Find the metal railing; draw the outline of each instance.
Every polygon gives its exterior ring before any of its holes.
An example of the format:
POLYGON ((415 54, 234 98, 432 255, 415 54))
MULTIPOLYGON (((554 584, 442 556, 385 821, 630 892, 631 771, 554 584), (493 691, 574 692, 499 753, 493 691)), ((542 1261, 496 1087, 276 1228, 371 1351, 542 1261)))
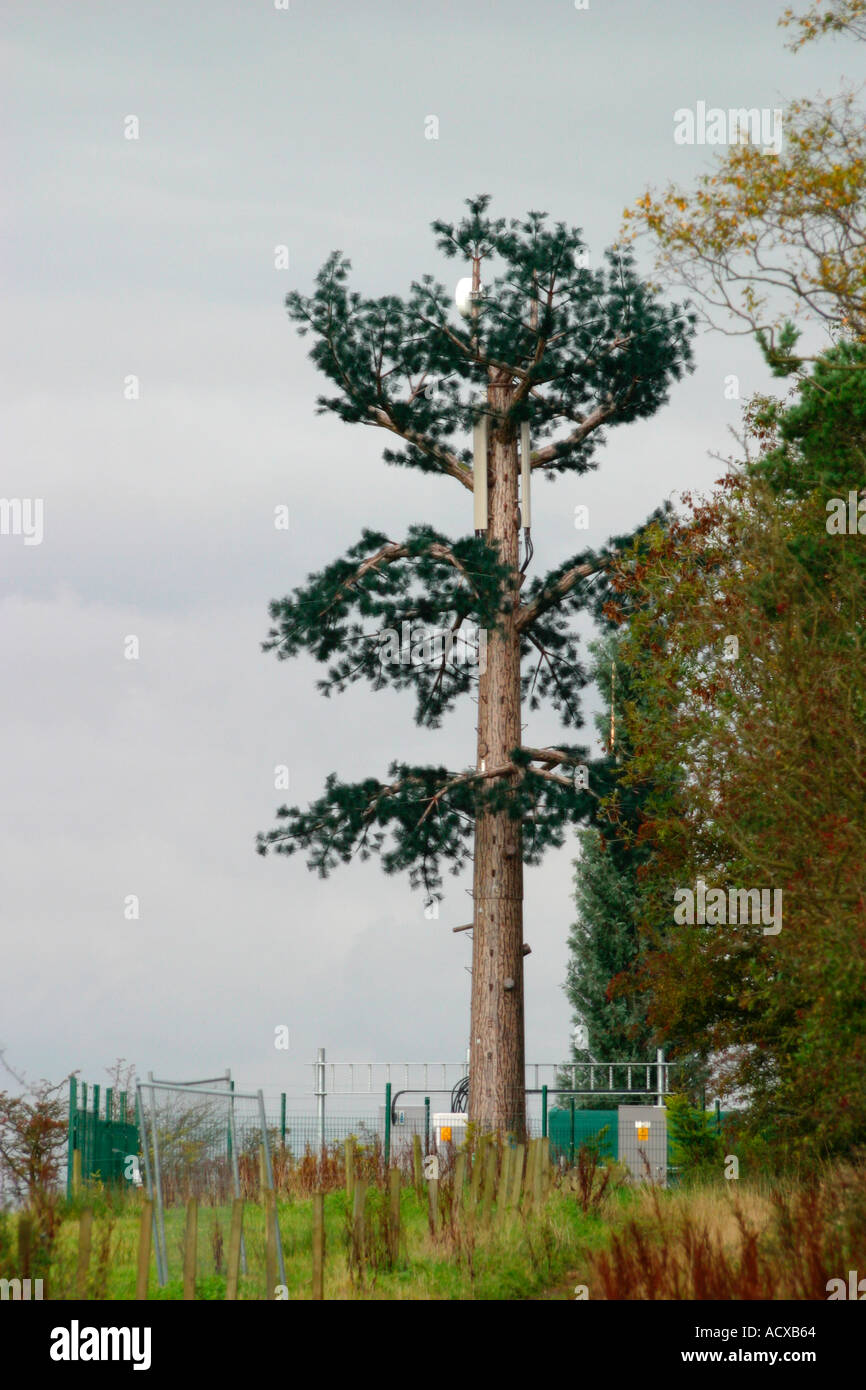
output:
MULTIPOLYGON (((328 1095, 381 1095, 388 1084, 394 1091, 447 1092, 468 1075, 468 1063, 429 1062, 341 1063, 320 1061, 312 1064, 314 1081, 313 1092, 319 1095, 323 1089, 328 1095)), ((565 1063, 558 1062, 525 1064, 524 1089, 540 1092, 543 1086, 558 1088, 563 1077, 571 1077, 573 1090, 614 1094, 669 1093, 669 1072, 681 1064, 667 1062, 660 1056, 655 1061, 627 1060, 608 1062, 565 1063)))

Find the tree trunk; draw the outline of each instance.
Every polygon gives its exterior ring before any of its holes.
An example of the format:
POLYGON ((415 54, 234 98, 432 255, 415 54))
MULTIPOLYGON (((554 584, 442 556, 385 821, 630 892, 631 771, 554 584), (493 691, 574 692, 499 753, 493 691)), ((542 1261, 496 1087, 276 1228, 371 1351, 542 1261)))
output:
MULTIPOLYGON (((523 994, 523 872, 521 823, 505 811, 479 816, 475 830, 472 992, 469 1079, 469 1119, 482 1130, 525 1133, 524 1007, 523 994)), ((486 670, 479 677, 478 732, 478 770, 488 770, 509 761, 511 751, 521 745, 520 655, 514 612, 504 615, 502 630, 488 633, 486 670)), ((513 426, 500 427, 514 392, 510 376, 492 372, 488 391, 489 423, 488 480, 488 541, 513 571, 509 597, 516 611, 519 596, 518 541, 519 532, 517 439, 513 426)))

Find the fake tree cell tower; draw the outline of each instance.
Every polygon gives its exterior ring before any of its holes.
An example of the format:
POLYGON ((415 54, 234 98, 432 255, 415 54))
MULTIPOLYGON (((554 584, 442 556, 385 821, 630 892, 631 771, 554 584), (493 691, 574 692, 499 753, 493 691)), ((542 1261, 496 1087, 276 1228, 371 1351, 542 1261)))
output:
POLYGON ((523 871, 587 818, 610 782, 609 762, 572 743, 526 746, 521 718, 545 702, 568 730, 581 728, 580 693, 587 681, 572 620, 582 608, 599 615, 610 594, 607 573, 611 552, 631 540, 626 535, 569 557, 547 575, 531 578, 531 475, 580 474, 594 467, 594 451, 609 426, 651 416, 666 400, 671 383, 690 368, 694 316, 662 302, 636 275, 630 254, 608 251, 600 265, 591 266, 579 231, 530 211, 523 222, 489 218, 487 196, 478 196, 459 225, 432 223, 438 248, 473 271, 458 287, 458 302, 428 274, 411 285, 409 296, 367 299, 347 288, 349 260, 334 252, 320 269, 312 296, 291 292, 285 303, 301 334, 312 334, 311 357, 335 390, 317 403, 348 423, 380 427, 395 438, 384 462, 434 473, 474 494, 474 533, 451 539, 426 525, 411 526, 401 540, 368 529, 348 552, 269 608, 273 625, 263 646, 283 660, 305 650, 328 668, 318 687, 328 694, 359 680, 414 690, 417 723, 436 729, 461 694, 478 697, 476 763, 465 770, 392 762, 387 777, 348 784, 329 774, 323 794, 306 809, 282 806, 274 829, 257 837, 260 853, 307 851, 308 864, 322 875, 354 856, 378 855, 386 872, 408 871, 413 885, 440 899, 444 867, 456 874, 473 863, 473 940, 468 1117, 482 1129, 520 1133, 525 1129, 523 871), (381 634, 406 629, 447 634, 434 660, 385 661, 381 634), (458 646, 485 636, 486 662, 468 662, 458 646))

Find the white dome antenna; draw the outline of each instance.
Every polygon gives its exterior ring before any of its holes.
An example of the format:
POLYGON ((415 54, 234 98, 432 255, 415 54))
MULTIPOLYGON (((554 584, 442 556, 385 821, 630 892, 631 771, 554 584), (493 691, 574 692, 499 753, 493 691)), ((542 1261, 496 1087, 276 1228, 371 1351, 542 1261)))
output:
POLYGON ((471 316, 473 302, 472 277, 463 277, 458 282, 455 293, 455 300, 458 311, 462 316, 467 318, 471 316))

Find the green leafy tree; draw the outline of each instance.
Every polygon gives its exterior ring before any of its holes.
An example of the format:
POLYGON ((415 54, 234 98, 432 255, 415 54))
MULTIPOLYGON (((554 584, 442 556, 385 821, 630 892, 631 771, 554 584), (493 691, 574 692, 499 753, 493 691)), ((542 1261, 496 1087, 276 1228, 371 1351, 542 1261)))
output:
POLYGON ((718 1175, 722 1170, 724 1155, 723 1137, 716 1125, 715 1118, 703 1109, 694 1105, 687 1094, 679 1092, 668 1097, 666 1104, 672 1166, 680 1170, 681 1176, 694 1177, 703 1177, 709 1174, 718 1175))
POLYGON ((16 1203, 27 1204, 39 1216, 51 1203, 57 1190, 63 1153, 67 1140, 67 1122, 64 1092, 67 1082, 52 1084, 45 1080, 33 1083, 11 1070, 0 1049, 0 1062, 17 1083, 17 1094, 0 1090, 0 1194, 7 1190, 16 1203))
POLYGON ((323 795, 307 808, 280 807, 277 827, 259 837, 260 852, 307 850, 309 865, 324 875, 353 856, 379 855, 385 872, 404 871, 432 897, 441 896, 443 866, 456 873, 473 860, 473 951, 469 1113, 483 1127, 522 1129, 524 1121, 523 978, 523 864, 534 864, 590 813, 601 788, 576 786, 575 769, 590 763, 586 748, 573 744, 528 748, 521 739, 521 710, 550 700, 565 727, 580 728, 579 690, 587 682, 571 620, 579 610, 604 603, 609 560, 626 537, 572 556, 544 577, 527 578, 532 552, 528 497, 519 494, 519 474, 585 473, 608 427, 651 416, 667 398, 670 384, 689 368, 693 319, 679 308, 666 306, 637 278, 630 255, 607 252, 602 266, 590 267, 579 231, 533 211, 521 222, 488 217, 488 196, 479 196, 459 224, 433 223, 438 249, 471 265, 473 290, 466 322, 455 321, 451 297, 429 274, 411 285, 409 296, 367 299, 348 288, 349 261, 334 252, 320 271, 313 296, 287 295, 289 316, 314 341, 310 356, 335 389, 317 403, 346 422, 383 428, 399 447, 385 449, 385 462, 441 475, 475 494, 475 534, 452 540, 427 526, 410 527, 404 540, 365 530, 359 543, 270 609, 273 624, 265 647, 284 659, 305 650, 329 667, 323 693, 343 690, 357 679, 414 691, 417 723, 435 728, 460 694, 478 693, 478 739, 474 766, 464 769, 392 763, 386 781, 371 777, 350 785, 329 774, 323 795), (411 660, 395 660, 391 644, 406 624, 414 640, 411 660), (487 652, 475 665, 458 658, 463 638, 487 652), (526 458, 519 444, 528 423, 533 438, 526 458), (444 634, 438 648, 422 639, 444 634))
POLYGON ((799 404, 758 409, 751 437, 759 440, 758 456, 728 476, 708 501, 693 503, 683 518, 644 537, 640 553, 621 560, 621 580, 633 603, 621 652, 644 696, 629 713, 634 754, 627 776, 635 783, 677 766, 683 773, 674 800, 648 797, 646 837, 653 849, 643 903, 643 958, 631 984, 651 998, 650 1020, 681 1048, 713 1060, 722 1087, 749 1098, 748 1127, 803 1155, 843 1152, 866 1141, 866 948, 866 847, 862 810, 866 793, 865 571, 861 531, 835 534, 827 529, 827 484, 856 499, 866 441, 858 402, 866 377, 836 369, 839 352, 866 353, 851 345, 833 350, 799 388, 799 404), (780 894, 781 920, 675 922, 675 891, 696 888, 698 878, 717 891, 758 889, 780 894))
MULTIPOLYGON (((794 349, 799 331, 789 316, 823 325, 832 337, 866 342, 866 116, 860 91, 842 89, 836 96, 790 101, 784 112, 784 141, 781 153, 770 156, 756 143, 732 143, 690 190, 671 184, 659 194, 649 189, 624 213, 625 240, 647 234, 656 251, 656 271, 665 283, 687 287, 709 324, 732 332, 756 332, 770 362, 781 376, 815 359, 795 356, 794 349)), ((800 30, 790 47, 795 50, 825 34, 842 34, 854 40, 866 40, 866 0, 819 0, 802 17, 787 9, 779 23, 800 30)))

